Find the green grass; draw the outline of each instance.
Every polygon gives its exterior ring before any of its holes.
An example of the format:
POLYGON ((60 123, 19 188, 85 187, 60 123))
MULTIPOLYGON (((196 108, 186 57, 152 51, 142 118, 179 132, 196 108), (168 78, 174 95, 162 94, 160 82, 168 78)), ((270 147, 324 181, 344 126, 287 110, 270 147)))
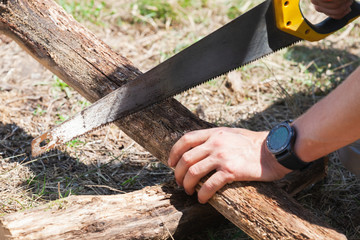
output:
POLYGON ((136 180, 138 177, 138 175, 136 175, 134 176, 129 178, 120 184, 123 186, 127 186, 135 184, 136 180))
POLYGON ((54 122, 57 124, 60 124, 67 120, 69 117, 70 116, 66 116, 58 113, 58 114, 55 115, 58 117, 58 120, 54 122))
POLYGON ((81 110, 82 110, 87 107, 91 105, 91 103, 89 101, 85 100, 81 100, 77 103, 81 106, 81 110))
POLYGON ((73 177, 66 176, 54 179, 55 178, 47 177, 46 173, 44 174, 41 173, 31 178, 27 179, 27 184, 32 190, 33 194, 35 198, 47 198, 50 196, 57 196, 60 198, 65 198, 71 195, 76 194, 77 190, 77 186, 73 183, 76 181, 73 177), (56 187, 58 188, 54 187, 54 182, 56 187))
POLYGON ((56 207, 58 209, 65 209, 67 205, 67 201, 63 199, 63 197, 60 199, 58 199, 50 202, 48 206, 49 206, 49 209, 47 210, 51 210, 55 208, 56 207))
POLYGON ((44 110, 40 104, 37 104, 37 106, 35 110, 33 111, 33 115, 36 116, 43 116, 47 111, 45 109, 44 110))
MULTIPOLYGON (((189 13, 192 14, 193 10, 205 8, 217 8, 217 6, 210 6, 209 0, 179 0, 171 2, 164 0, 135 0, 128 4, 124 4, 124 7, 129 5, 128 13, 131 13, 132 17, 132 23, 144 23, 146 24, 152 21, 172 24, 175 23, 179 23, 188 17, 189 13)), ((111 4, 107 4, 106 0, 102 1, 96 0, 77 0, 73 1, 69 0, 57 0, 58 3, 79 22, 86 23, 90 22, 97 25, 104 26, 108 24, 104 18, 115 14, 118 10, 111 8, 111 4)), ((260 1, 251 2, 243 0, 239 0, 229 1, 231 0, 225 2, 226 8, 228 9, 225 14, 231 19, 236 18, 247 10, 260 2, 260 1)), ((116 21, 120 25, 123 21, 120 16, 116 21)), ((198 16, 195 17, 195 22, 199 23, 203 21, 198 19, 198 16)))
POLYGON ((178 3, 181 7, 186 8, 192 7, 195 8, 203 8, 208 6, 208 0, 178 0, 178 3))
POLYGON ((69 0, 58 0, 58 2, 64 9, 66 11, 72 15, 77 21, 82 22, 90 22, 97 25, 104 25, 104 22, 102 21, 102 17, 114 14, 114 12, 109 11, 105 2, 105 1, 86 0, 73 1, 69 0))
MULTIPOLYGON (((167 1, 163 0, 139 0, 135 2, 137 3, 132 4, 132 8, 133 10, 137 10, 139 14, 140 15, 145 18, 160 19, 162 22, 166 22, 168 20, 174 20, 177 18, 178 14, 172 6, 167 1)), ((134 17, 136 21, 142 21, 142 19, 134 17)))
POLYGON ((85 142, 78 139, 74 139, 70 141, 65 144, 69 147, 75 148, 85 144, 85 142))
POLYGON ((257 1, 238 0, 230 0, 232 1, 228 1, 229 6, 228 7, 227 13, 226 13, 229 19, 234 19, 244 13, 251 8, 255 6, 261 2, 262 1, 256 0, 257 1))
POLYGON ((352 71, 359 65, 358 57, 347 51, 342 49, 329 48, 323 49, 320 47, 295 46, 288 49, 284 54, 284 59, 290 62, 293 62, 299 69, 302 74, 294 80, 309 88, 314 88, 313 93, 320 94, 325 94, 335 87, 352 71), (357 59, 356 62, 352 59, 357 59))
POLYGON ((45 194, 47 194, 46 190, 45 192, 46 186, 46 175, 44 175, 42 180, 39 175, 31 178, 27 180, 27 185, 31 187, 33 190, 33 194, 38 197, 42 197, 45 194))
POLYGON ((70 86, 64 82, 58 77, 55 75, 54 74, 53 79, 54 81, 52 85, 54 92, 63 92, 65 93, 67 98, 71 98, 72 97, 71 90, 72 90, 70 86))
POLYGON ((179 1, 169 3, 169 1, 163 0, 136 0, 131 5, 132 10, 134 19, 134 22, 146 22, 150 19, 154 21, 159 21, 163 23, 180 23, 182 19, 186 19, 191 10, 203 8, 208 6, 208 0, 177 0, 179 1))

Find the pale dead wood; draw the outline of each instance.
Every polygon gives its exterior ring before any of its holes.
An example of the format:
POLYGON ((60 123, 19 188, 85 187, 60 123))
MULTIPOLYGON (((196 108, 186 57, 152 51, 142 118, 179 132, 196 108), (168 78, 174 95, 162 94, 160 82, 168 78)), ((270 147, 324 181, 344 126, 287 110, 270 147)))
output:
MULTIPOLYGON (((0 30, 15 40, 36 59, 89 100, 93 102, 141 74, 128 60, 113 51, 106 45, 62 10, 59 6, 49 0, 0 0, 0 30)), ((210 204, 214 207, 223 215, 255 239, 344 239, 345 237, 328 227, 320 220, 304 209, 287 194, 273 183, 234 183, 226 187, 210 200, 210 204)), ((197 129, 212 127, 209 123, 200 120, 174 99, 170 100, 118 121, 117 124, 122 130, 164 163, 166 163, 167 157, 173 143, 185 132, 197 129)))
POLYGON ((214 223, 216 218, 221 221, 221 215, 209 206, 196 204, 194 199, 189 199, 181 190, 167 187, 155 186, 157 187, 147 187, 141 190, 126 194, 103 196, 74 196, 52 202, 43 206, 28 211, 11 214, 1 220, 0 227, 0 239, 167 239, 171 236, 184 232, 194 231, 194 226, 201 224, 204 225, 214 223))
MULTIPOLYGON (((114 239, 164 239, 180 237, 203 228, 208 228, 224 219, 211 206, 198 204, 195 198, 188 198, 181 189, 176 189, 171 186, 152 186, 128 194, 105 196, 73 196, 55 201, 40 207, 21 212, 5 215, 0 222, 0 239, 114 239)), ((302 179, 309 174, 323 176, 324 162, 319 161, 314 168, 303 172, 297 172, 288 176, 277 184, 292 194, 306 186, 296 179, 302 179), (314 172, 315 168, 319 172, 314 172)))

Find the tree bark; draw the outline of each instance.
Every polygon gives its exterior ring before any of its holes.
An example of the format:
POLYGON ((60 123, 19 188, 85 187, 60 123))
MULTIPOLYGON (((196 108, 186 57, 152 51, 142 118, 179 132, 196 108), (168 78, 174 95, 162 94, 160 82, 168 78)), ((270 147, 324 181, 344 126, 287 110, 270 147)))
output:
MULTIPOLYGON (((8 35, 16 41, 37 60, 66 82, 86 98, 93 102, 141 74, 141 72, 126 59, 113 51, 106 45, 61 9, 57 4, 50 0, 0 0, 0 31, 8 35)), ((223 215, 255 239, 345 239, 343 235, 330 228, 323 222, 304 209, 274 183, 253 183, 239 182, 228 185, 220 191, 210 200, 210 204, 223 215)), ((169 151, 176 140, 186 132, 197 129, 213 127, 213 125, 199 119, 173 98, 120 120, 116 124, 126 133, 161 161, 166 164, 169 151)))
POLYGON ((216 217, 220 221, 225 219, 212 208, 207 205, 194 204, 195 199, 190 199, 179 189, 158 186, 154 187, 147 187, 141 190, 126 194, 102 196, 72 196, 68 198, 55 201, 45 205, 28 211, 11 214, 3 218, 0 224, 0 239, 60 239, 127 239, 167 239, 174 234, 174 239, 179 234, 196 230, 193 226, 214 224, 216 217))
MULTIPOLYGON (((198 204, 195 198, 190 198, 180 189, 175 189, 172 185, 147 187, 141 190, 126 194, 106 196, 74 196, 54 201, 42 206, 25 211, 6 215, 0 219, 0 239, 8 240, 13 239, 94 239, 167 239, 172 237, 176 239, 187 234, 195 233, 196 231, 217 225, 225 219, 213 208, 209 204, 204 205, 198 204)), ((309 179, 318 180, 312 176, 324 176, 324 161, 318 161, 312 168, 302 172, 295 172, 278 182, 278 186, 287 190, 291 196, 311 183, 305 185, 296 180, 303 179, 307 175, 312 174, 309 179)))

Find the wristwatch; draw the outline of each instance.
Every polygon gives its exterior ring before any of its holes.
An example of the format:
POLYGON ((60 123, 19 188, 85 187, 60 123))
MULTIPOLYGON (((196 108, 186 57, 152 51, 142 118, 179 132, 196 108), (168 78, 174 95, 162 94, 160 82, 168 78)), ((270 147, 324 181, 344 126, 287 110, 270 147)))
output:
POLYGON ((282 122, 271 129, 266 139, 266 145, 268 149, 275 157, 280 164, 289 169, 294 170, 303 169, 307 167, 310 163, 304 162, 295 154, 294 150, 294 146, 296 138, 296 133, 295 128, 290 125, 291 119, 286 121, 282 122))

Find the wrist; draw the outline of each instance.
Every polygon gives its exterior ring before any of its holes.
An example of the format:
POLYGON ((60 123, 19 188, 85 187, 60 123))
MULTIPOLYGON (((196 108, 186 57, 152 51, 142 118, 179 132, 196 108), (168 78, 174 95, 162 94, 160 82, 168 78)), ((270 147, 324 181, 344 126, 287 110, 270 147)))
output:
POLYGON ((280 123, 273 127, 269 133, 266 139, 266 146, 270 153, 276 158, 277 162, 286 168, 293 170, 297 170, 306 168, 309 164, 309 163, 302 161, 297 155, 294 150, 294 146, 297 139, 296 131, 294 127, 290 125, 293 121, 289 120, 280 123))
POLYGON ((283 178, 286 174, 292 172, 292 170, 287 168, 280 164, 276 158, 269 150, 266 145, 266 137, 268 134, 268 132, 267 131, 262 145, 262 159, 266 162, 268 167, 272 173, 277 177, 274 178, 279 179, 283 178))
MULTIPOLYGON (((306 129, 299 121, 295 121, 292 125, 292 126, 295 130, 297 134, 297 138, 294 145, 294 151, 297 156, 303 161, 309 163, 318 159, 323 156, 318 152, 319 149, 318 144, 314 140, 309 137, 309 134, 306 133, 306 129)), ((311 125, 306 127, 311 128, 311 125)))

